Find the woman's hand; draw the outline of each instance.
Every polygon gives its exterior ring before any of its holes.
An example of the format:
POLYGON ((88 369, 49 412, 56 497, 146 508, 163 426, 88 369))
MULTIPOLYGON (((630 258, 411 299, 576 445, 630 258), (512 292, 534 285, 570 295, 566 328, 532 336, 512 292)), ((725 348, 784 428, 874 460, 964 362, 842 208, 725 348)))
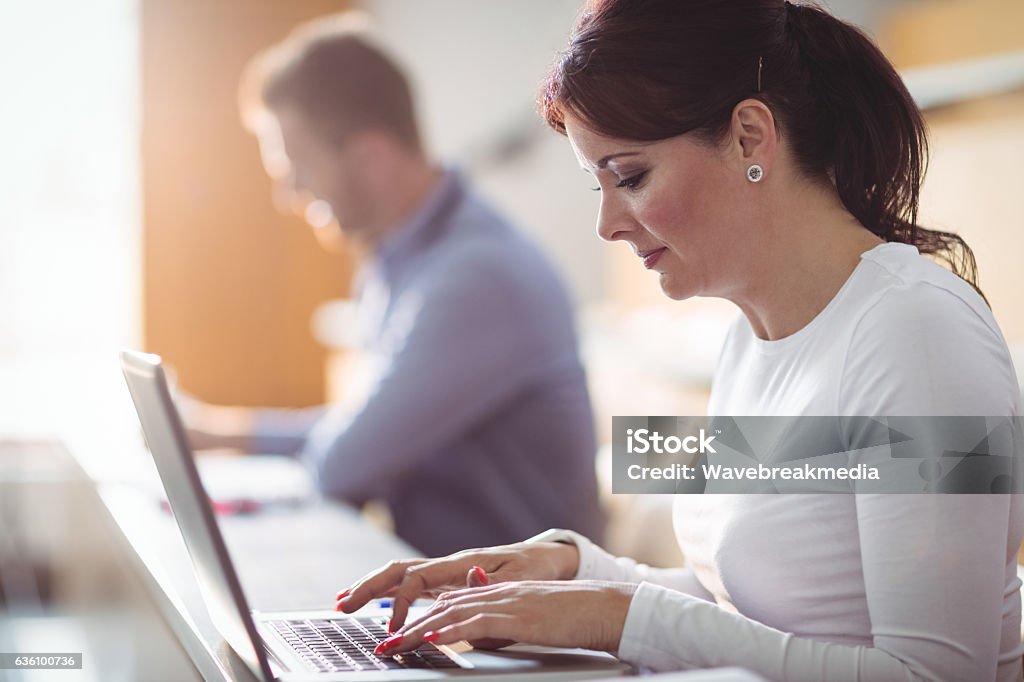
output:
POLYGON ((350 614, 375 598, 389 596, 395 598, 390 630, 404 626, 409 607, 415 599, 469 586, 498 584, 512 581, 535 580, 559 581, 572 579, 578 570, 579 554, 575 546, 564 543, 522 543, 479 549, 467 550, 437 559, 417 559, 391 562, 382 568, 365 576, 351 587, 338 593, 336 609, 350 614))
POLYGON ((462 589, 441 594, 424 616, 408 624, 378 646, 377 653, 389 655, 415 649, 424 641, 436 644, 449 644, 464 640, 493 643, 510 641, 557 647, 579 647, 616 654, 631 599, 636 588, 634 584, 591 581, 524 581, 462 589))

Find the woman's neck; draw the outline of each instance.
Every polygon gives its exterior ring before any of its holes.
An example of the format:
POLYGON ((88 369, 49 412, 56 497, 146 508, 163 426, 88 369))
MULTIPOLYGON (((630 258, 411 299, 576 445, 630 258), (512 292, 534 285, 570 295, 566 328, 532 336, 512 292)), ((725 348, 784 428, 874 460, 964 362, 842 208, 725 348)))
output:
POLYGON ((813 320, 833 299, 856 268, 863 253, 882 243, 882 239, 865 228, 845 209, 833 191, 814 187, 795 194, 768 210, 760 227, 765 248, 756 250, 757 262, 748 264, 747 275, 737 289, 726 296, 740 307, 758 338, 775 341, 797 332, 813 320))

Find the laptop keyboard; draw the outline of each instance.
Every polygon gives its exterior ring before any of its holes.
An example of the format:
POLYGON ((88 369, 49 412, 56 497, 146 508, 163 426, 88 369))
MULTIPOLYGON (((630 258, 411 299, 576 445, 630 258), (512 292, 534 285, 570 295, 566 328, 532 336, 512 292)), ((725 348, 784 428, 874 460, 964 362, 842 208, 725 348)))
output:
POLYGON ((424 643, 418 650, 394 656, 373 654, 375 647, 388 636, 384 627, 370 618, 274 620, 267 622, 312 669, 319 672, 384 670, 406 668, 459 668, 460 666, 447 655, 432 645, 424 643))

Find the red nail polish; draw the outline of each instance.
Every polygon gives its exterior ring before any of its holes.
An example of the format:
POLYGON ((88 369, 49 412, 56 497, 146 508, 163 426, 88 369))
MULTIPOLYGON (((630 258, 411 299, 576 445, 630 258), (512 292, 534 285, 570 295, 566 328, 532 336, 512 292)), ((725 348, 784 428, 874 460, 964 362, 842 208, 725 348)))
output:
POLYGON ((348 588, 337 593, 336 597, 336 601, 340 600, 344 598, 348 595, 350 591, 348 588))
POLYGON ((486 572, 482 567, 478 566, 473 566, 471 569, 476 576, 479 581, 484 584, 489 584, 489 578, 486 572))
POLYGON ((335 607, 335 611, 342 612, 343 610, 343 606, 340 602, 338 603, 337 603, 335 607))
POLYGON ((404 634, 397 634, 383 641, 375 648, 374 653, 377 654, 383 654, 395 648, 400 644, 404 637, 404 634))
POLYGON ((429 631, 423 634, 423 640, 432 643, 440 637, 440 633, 436 631, 429 631))

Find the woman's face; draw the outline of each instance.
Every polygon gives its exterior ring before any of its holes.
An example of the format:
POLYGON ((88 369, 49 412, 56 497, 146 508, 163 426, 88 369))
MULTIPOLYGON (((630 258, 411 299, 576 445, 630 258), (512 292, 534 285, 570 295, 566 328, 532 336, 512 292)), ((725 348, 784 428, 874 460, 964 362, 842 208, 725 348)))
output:
POLYGON ((644 267, 659 273, 662 290, 670 298, 679 300, 698 295, 728 296, 731 289, 740 283, 733 273, 739 271, 737 257, 751 248, 741 229, 746 223, 737 202, 749 184, 737 163, 728 161, 728 151, 695 141, 690 134, 648 143, 610 138, 588 129, 576 118, 568 116, 565 125, 568 138, 581 165, 596 177, 602 195, 597 230, 603 240, 628 242, 644 267))

